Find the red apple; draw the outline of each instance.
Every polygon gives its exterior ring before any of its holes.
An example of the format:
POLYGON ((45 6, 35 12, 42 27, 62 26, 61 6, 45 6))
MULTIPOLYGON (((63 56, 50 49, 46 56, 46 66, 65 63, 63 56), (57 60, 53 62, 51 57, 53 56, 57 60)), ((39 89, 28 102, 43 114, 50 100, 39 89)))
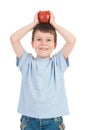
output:
POLYGON ((48 11, 40 11, 38 14, 38 18, 40 23, 49 23, 50 17, 50 12, 48 11))

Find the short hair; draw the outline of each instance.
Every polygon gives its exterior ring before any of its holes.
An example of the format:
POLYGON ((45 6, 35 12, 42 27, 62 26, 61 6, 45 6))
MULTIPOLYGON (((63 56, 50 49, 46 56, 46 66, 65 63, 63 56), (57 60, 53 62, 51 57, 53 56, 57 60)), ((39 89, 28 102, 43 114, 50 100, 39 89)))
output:
POLYGON ((32 34, 32 41, 34 41, 34 36, 36 31, 38 30, 42 32, 50 33, 54 35, 54 42, 58 41, 57 40, 57 34, 55 28, 49 23, 41 23, 37 24, 33 29, 32 34))

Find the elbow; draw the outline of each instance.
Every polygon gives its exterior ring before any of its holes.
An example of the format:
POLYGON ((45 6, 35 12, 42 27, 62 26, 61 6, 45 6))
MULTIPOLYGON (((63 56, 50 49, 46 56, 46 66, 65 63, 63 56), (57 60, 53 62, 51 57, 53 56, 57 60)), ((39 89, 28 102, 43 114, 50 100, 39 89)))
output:
POLYGON ((13 33, 10 37, 11 44, 13 44, 19 42, 21 38, 19 38, 19 35, 15 33, 13 33))
POLYGON ((75 40, 73 40, 75 44, 76 40, 76 38, 75 35, 73 39, 75 40))
POLYGON ((74 45, 76 42, 76 37, 74 35, 73 38, 72 38, 70 43, 74 45))
POLYGON ((16 42, 16 39, 13 33, 10 37, 10 41, 12 45, 13 44, 16 42))
POLYGON ((74 36, 73 40, 73 44, 77 43, 76 42, 76 37, 74 36))
POLYGON ((12 34, 10 37, 10 42, 13 43, 14 43, 14 36, 12 34))
POLYGON ((11 44, 13 44, 17 42, 17 39, 15 35, 13 33, 10 37, 11 44))

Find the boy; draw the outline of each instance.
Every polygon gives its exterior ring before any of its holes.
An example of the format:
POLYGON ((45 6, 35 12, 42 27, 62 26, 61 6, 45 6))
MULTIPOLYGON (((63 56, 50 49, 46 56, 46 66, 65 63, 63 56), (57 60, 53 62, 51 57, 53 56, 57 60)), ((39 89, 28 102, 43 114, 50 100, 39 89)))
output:
POLYGON ((65 126, 64 128, 63 120, 62 116, 66 115, 69 113, 68 108, 67 98, 66 96, 64 84, 64 72, 68 66, 68 57, 72 50, 74 46, 75 42, 75 38, 72 34, 62 27, 55 23, 55 18, 52 12, 50 10, 50 22, 48 23, 39 23, 38 17, 38 13, 35 14, 34 21, 30 24, 24 27, 12 34, 10 38, 11 40, 12 46, 17 56, 17 65, 21 71, 22 73, 22 83, 20 97, 18 108, 18 112, 22 114, 21 121, 21 130, 64 130, 65 126), (20 41, 28 32, 32 30, 33 28, 32 37, 32 46, 35 50, 37 55, 35 59, 32 55, 32 54, 26 52, 22 45, 20 41), (56 30, 63 37, 66 42, 65 44, 59 52, 51 57, 52 50, 56 48, 57 37, 56 30))

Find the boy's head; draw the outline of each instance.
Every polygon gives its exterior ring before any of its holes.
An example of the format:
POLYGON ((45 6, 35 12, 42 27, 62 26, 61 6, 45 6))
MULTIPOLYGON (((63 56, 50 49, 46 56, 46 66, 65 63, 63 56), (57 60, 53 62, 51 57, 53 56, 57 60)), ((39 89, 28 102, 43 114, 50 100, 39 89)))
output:
POLYGON ((53 49, 55 49, 56 46, 57 36, 55 29, 51 24, 47 23, 48 24, 44 23, 40 23, 36 25, 33 30, 32 35, 32 45, 35 50, 37 54, 37 57, 43 58, 50 57, 51 53, 52 53, 53 49))
POLYGON ((56 44, 57 40, 57 36, 55 28, 50 24, 48 23, 40 23, 36 25, 33 30, 32 35, 32 41, 34 41, 35 32, 38 30, 42 32, 49 33, 53 34, 54 36, 54 41, 56 44))

